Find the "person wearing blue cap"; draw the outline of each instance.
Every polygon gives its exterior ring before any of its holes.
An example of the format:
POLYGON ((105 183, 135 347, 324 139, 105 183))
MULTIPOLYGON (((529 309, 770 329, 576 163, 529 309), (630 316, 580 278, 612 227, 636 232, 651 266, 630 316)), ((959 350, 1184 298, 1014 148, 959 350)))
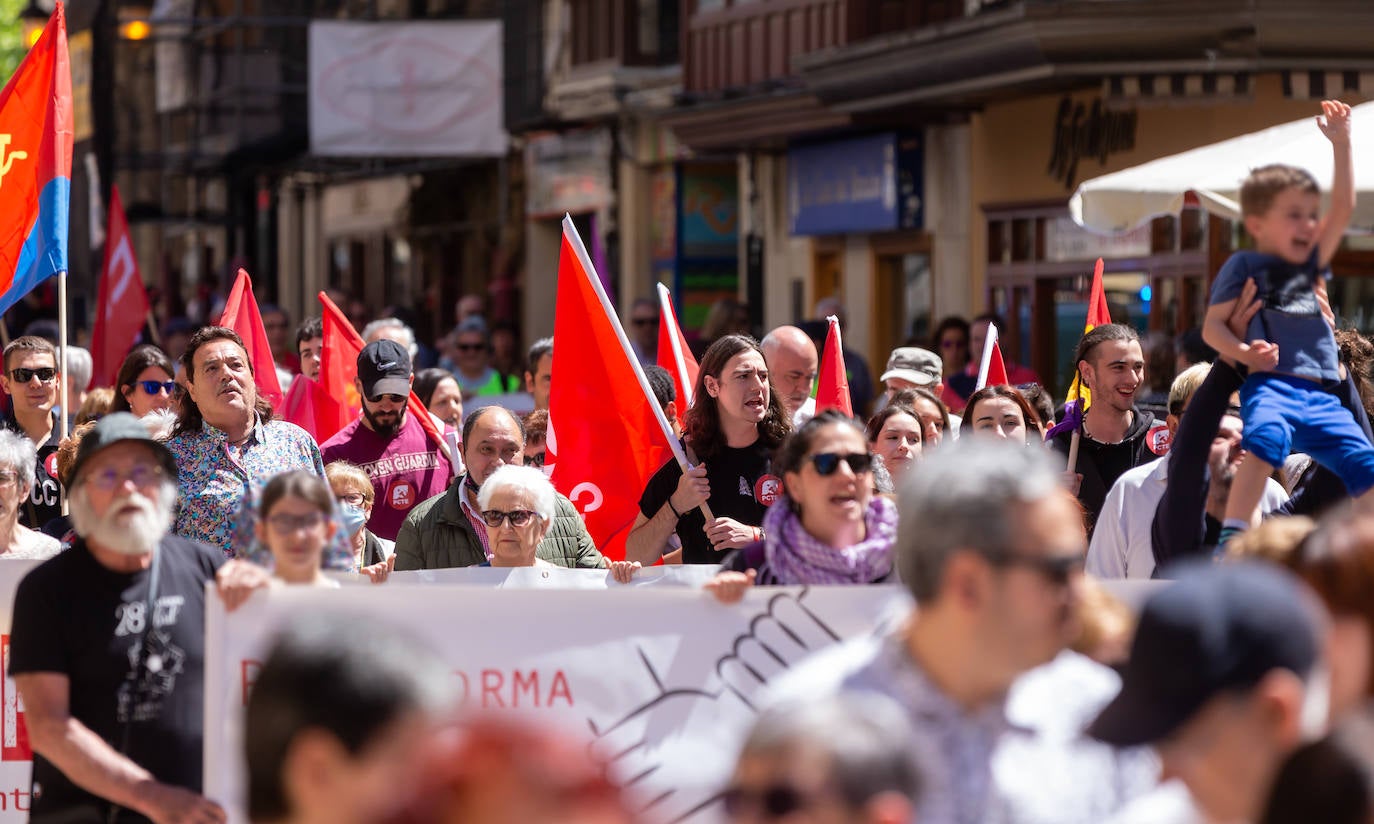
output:
POLYGON ((1286 757, 1305 741, 1320 735, 1326 723, 1329 691, 1320 654, 1321 608, 1293 575, 1271 565, 1250 562, 1219 566, 1196 561, 1170 570, 1178 580, 1149 599, 1142 610, 1120 692, 1087 728, 1090 736, 1117 747, 1153 746, 1159 752, 1165 774, 1177 778, 1182 787, 1171 782, 1132 804, 1111 821, 1115 824, 1187 822, 1258 822, 1270 785, 1286 757))

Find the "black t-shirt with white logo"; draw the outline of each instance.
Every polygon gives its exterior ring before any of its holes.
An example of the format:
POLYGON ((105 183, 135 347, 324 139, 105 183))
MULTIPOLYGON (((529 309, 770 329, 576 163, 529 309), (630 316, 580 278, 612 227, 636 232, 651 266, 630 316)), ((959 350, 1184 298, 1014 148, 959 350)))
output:
MULTIPOLYGON (((14 604, 9 666, 10 676, 34 673, 59 673, 70 678, 70 714, 119 751, 128 725, 126 755, 162 782, 200 792, 202 773, 205 586, 223 562, 222 554, 202 544, 169 535, 157 547, 160 580, 151 625, 148 620, 149 569, 133 573, 114 572, 98 562, 80 539, 68 550, 35 567, 19 584, 14 604), (145 632, 150 634, 140 667, 134 667, 145 632)), ((35 753, 31 819, 36 822, 60 816, 64 820, 105 821, 111 804, 74 785, 51 763, 35 753)), ((141 821, 143 817, 123 809, 118 820, 141 821)))
MULTIPOLYGON (((771 473, 771 450, 757 442, 751 446, 739 448, 724 447, 713 459, 705 461, 710 492, 707 504, 716 517, 730 518, 746 525, 760 526, 768 506, 783 495, 781 480, 771 473)), ((727 553, 715 552, 705 534, 705 518, 699 508, 683 514, 675 529, 682 542, 684 564, 718 564, 727 553)), ((640 511, 650 519, 663 507, 675 490, 682 474, 676 460, 670 460, 651 477, 640 500, 640 511)))

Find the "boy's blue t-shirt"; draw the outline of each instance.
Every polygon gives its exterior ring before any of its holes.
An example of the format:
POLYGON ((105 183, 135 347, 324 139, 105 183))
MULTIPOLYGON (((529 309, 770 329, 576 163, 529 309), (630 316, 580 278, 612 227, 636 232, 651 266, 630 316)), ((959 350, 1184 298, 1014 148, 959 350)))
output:
POLYGON ((1258 339, 1276 343, 1279 348, 1279 360, 1274 372, 1295 375, 1321 381, 1340 380, 1337 348, 1331 329, 1321 312, 1314 291, 1320 277, 1330 279, 1330 270, 1318 270, 1318 250, 1314 250, 1308 260, 1297 266, 1276 256, 1253 251, 1237 251, 1228 258, 1213 283, 1209 303, 1213 305, 1237 299, 1247 279, 1254 278, 1263 307, 1251 320, 1247 330, 1247 342, 1258 339))

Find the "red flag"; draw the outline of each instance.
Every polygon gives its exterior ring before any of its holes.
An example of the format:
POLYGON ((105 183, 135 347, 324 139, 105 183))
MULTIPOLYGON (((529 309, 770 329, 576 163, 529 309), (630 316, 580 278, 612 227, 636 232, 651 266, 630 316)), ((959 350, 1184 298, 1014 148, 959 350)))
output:
POLYGON ((692 394, 699 372, 699 367, 681 331, 666 287, 659 283, 658 288, 660 299, 660 321, 656 357, 657 365, 667 370, 674 380, 677 399, 675 405, 679 427, 685 427, 685 415, 692 402, 692 394))
POLYGON ((338 402, 317 382, 298 373, 287 392, 280 413, 280 418, 301 427, 313 437, 317 443, 322 443, 342 428, 340 421, 348 422, 349 417, 338 402))
POLYGON ((668 441, 627 340, 591 268, 570 238, 571 224, 565 223, 558 273, 549 424, 546 437, 548 465, 553 483, 583 514, 589 533, 602 554, 613 561, 625 558, 625 539, 639 512, 637 503, 650 477, 672 457, 668 441))
MULTIPOLYGON (((327 410, 317 417, 319 429, 317 441, 322 443, 352 421, 361 412, 361 402, 355 384, 357 373, 357 358, 365 344, 343 313, 323 291, 317 297, 322 305, 322 352, 319 384, 326 395, 333 399, 337 413, 327 410)), ((412 390, 407 401, 407 413, 416 417, 426 434, 449 460, 453 459, 438 427, 426 408, 412 390)))
POLYGON ((850 417, 854 416, 843 356, 842 342, 837 316, 827 317, 829 327, 820 365, 815 408, 817 413, 830 409, 837 409, 850 417))
POLYGON ((984 346, 985 351, 981 355, 979 376, 974 391, 990 386, 1010 385, 1010 383, 1004 361, 1001 354, 996 325, 989 324, 984 346))
POLYGON ((104 260, 98 288, 98 299, 92 339, 93 371, 93 387, 113 386, 122 362, 136 341, 149 311, 149 305, 144 285, 139 271, 118 189, 112 186, 104 260))
POLYGON ((242 338, 253 370, 258 392, 275 407, 280 407, 283 395, 261 316, 254 296, 250 277, 243 268, 238 268, 236 281, 227 300, 218 325, 233 329, 242 338))
POLYGON ((74 128, 72 85, 63 5, 58 3, 43 32, 0 92, 0 180, 4 193, 0 205, 0 314, 7 310, 46 278, 67 270, 68 225, 74 128))

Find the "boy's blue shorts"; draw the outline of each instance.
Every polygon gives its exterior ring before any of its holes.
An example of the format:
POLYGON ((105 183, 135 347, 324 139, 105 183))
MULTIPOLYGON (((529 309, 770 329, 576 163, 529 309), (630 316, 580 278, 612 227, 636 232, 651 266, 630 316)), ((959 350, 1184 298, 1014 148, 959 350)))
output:
POLYGON ((1320 384, 1303 378, 1273 373, 1258 373, 1247 378, 1240 391, 1244 427, 1242 439, 1243 448, 1272 467, 1281 467, 1292 450, 1305 452, 1340 478, 1352 496, 1357 496, 1374 487, 1374 449, 1352 415, 1334 395, 1322 389, 1320 384))

